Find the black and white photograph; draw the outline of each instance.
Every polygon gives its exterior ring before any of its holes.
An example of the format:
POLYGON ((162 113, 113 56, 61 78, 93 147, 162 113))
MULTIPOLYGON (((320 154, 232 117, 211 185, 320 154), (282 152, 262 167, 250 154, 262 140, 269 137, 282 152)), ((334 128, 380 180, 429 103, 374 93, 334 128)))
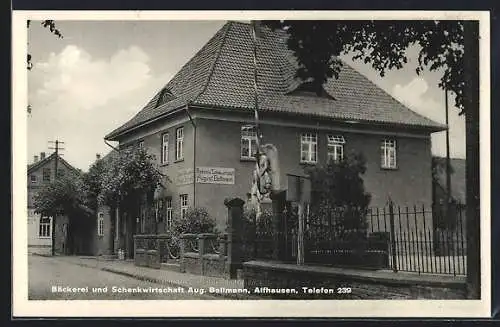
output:
POLYGON ((425 316, 489 316, 490 297, 489 212, 489 14, 485 12, 403 12, 383 13, 351 12, 305 13, 284 11, 252 15, 245 12, 181 13, 73 12, 14 12, 14 85, 13 131, 14 161, 14 269, 18 312, 56 315, 106 315, 106 305, 116 315, 150 314, 156 316, 202 315, 273 316, 425 316))

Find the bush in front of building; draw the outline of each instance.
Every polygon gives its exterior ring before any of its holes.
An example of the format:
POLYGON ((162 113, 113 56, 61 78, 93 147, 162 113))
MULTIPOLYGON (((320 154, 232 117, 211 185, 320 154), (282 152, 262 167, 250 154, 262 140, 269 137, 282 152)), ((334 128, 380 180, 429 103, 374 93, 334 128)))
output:
POLYGON ((186 233, 196 234, 207 233, 216 233, 216 222, 214 218, 210 216, 206 208, 200 207, 195 208, 188 208, 186 213, 185 213, 184 217, 181 217, 173 222, 172 230, 179 235, 186 233))
POLYGON ((342 160, 338 161, 331 160, 326 166, 319 166, 310 168, 307 172, 311 179, 311 200, 309 224, 321 227, 309 230, 310 236, 317 239, 329 235, 321 235, 327 233, 335 233, 335 238, 345 240, 353 240, 366 238, 366 231, 367 227, 366 216, 371 197, 365 190, 364 184, 362 176, 366 170, 366 158, 360 153, 352 152, 342 160), (322 228, 322 226, 331 226, 332 228, 322 228))

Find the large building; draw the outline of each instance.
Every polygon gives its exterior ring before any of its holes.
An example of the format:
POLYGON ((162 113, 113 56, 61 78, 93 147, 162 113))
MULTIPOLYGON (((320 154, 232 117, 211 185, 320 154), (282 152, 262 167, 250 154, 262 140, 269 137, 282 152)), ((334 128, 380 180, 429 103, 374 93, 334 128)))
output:
MULTIPOLYGON (((35 197, 41 188, 50 183, 56 178, 56 154, 54 153, 47 157, 45 152, 41 152, 39 156, 35 155, 32 164, 28 165, 27 175, 28 213, 28 253, 34 253, 51 255, 54 238, 55 252, 60 253, 67 253, 68 249, 68 218, 63 215, 57 217, 55 226, 56 230, 54 232, 52 223, 53 217, 43 217, 39 214, 35 213, 34 202, 35 197)), ((58 156, 57 171, 58 175, 62 176, 69 173, 78 173, 78 170, 65 161, 62 157, 58 156)))
MULTIPOLYGON (((298 64, 287 46, 285 33, 264 28, 257 41, 258 108, 263 142, 275 144, 279 152, 281 189, 287 189, 286 174, 303 174, 306 166, 326 163, 329 158, 338 159, 353 150, 363 153, 367 160, 367 170, 364 176, 365 187, 372 195, 371 206, 386 206, 389 197, 399 205, 423 204, 430 206, 432 202, 431 151, 431 133, 447 128, 410 110, 345 63, 337 79, 328 80, 324 85, 324 93, 319 96, 294 76, 298 64)), ((107 135, 106 140, 119 142, 119 147, 142 146, 155 155, 163 173, 167 176, 164 180, 166 220, 158 222, 157 230, 161 232, 170 220, 183 214, 188 207, 205 207, 217 220, 219 226, 224 226, 227 214, 223 199, 230 197, 245 198, 250 189, 252 172, 255 166, 253 155, 257 137, 253 128, 255 108, 253 42, 250 24, 229 21, 181 69, 134 117, 107 135)))

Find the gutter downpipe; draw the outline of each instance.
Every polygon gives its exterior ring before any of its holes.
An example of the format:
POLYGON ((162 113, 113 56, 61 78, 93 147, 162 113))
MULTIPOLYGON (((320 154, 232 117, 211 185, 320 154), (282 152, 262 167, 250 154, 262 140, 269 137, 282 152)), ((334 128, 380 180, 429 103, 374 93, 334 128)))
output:
POLYGON ((187 102, 185 108, 185 110, 188 116, 193 127, 193 207, 196 207, 196 151, 197 127, 189 111, 189 102, 187 102))
MULTIPOLYGON (((118 202, 115 209, 115 233, 114 242, 115 244, 113 246, 114 254, 117 255, 119 260, 123 260, 124 259, 123 250, 121 247, 120 242, 121 244, 120 233, 121 230, 120 225, 120 212, 119 208, 120 204, 118 202)), ((108 143, 106 139, 104 139, 104 143, 119 153, 119 149, 108 143)))

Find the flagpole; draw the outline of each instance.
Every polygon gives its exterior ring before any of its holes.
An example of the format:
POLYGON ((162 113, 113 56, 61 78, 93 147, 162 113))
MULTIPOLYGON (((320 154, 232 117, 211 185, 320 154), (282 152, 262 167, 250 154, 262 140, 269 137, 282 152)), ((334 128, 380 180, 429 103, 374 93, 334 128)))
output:
POLYGON ((259 122, 258 105, 258 85, 257 66, 258 68, 257 61, 257 30, 256 32, 257 26, 256 21, 251 21, 252 31, 253 43, 253 52, 254 74, 254 114, 255 126, 257 137, 256 144, 257 142, 257 156, 260 152, 260 137, 261 139, 259 122))

